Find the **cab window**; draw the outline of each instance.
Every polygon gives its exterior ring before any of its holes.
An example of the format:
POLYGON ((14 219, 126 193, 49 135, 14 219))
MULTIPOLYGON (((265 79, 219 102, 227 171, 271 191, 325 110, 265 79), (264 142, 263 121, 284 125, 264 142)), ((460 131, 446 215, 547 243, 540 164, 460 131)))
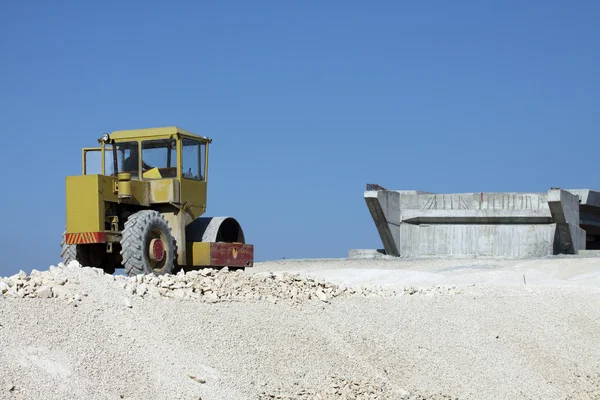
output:
POLYGON ((92 150, 85 150, 85 158, 84 173, 87 175, 93 175, 102 174, 102 162, 101 164, 102 157, 100 149, 96 149, 92 150))
MULTIPOLYGON (((117 155, 118 172, 126 172, 131 173, 132 179, 139 179, 139 146, 138 142, 124 142, 120 143, 115 143, 117 155)), ((112 146, 105 146, 105 174, 111 176, 116 176, 114 169, 113 149, 112 146)))
POLYGON ((183 178, 204 181, 204 165, 205 143, 196 140, 185 138, 182 143, 183 147, 182 162, 183 172, 183 178))
POLYGON ((176 139, 162 139, 158 140, 142 141, 143 179, 154 179, 173 178, 177 177, 177 164, 176 143, 176 139))

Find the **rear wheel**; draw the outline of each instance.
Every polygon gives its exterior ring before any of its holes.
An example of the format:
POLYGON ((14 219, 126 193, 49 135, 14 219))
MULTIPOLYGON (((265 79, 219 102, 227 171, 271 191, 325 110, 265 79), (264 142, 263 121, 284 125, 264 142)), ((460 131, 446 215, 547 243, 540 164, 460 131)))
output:
POLYGON ((173 273, 176 262, 176 243, 167 222, 158 211, 144 210, 131 215, 127 220, 122 234, 121 247, 122 263, 125 269, 125 273, 130 276, 142 274, 153 274, 160 275, 173 273))
POLYGON ((61 256, 63 264, 67 265, 72 261, 77 261, 84 267, 89 267, 103 269, 105 273, 112 274, 115 272, 114 266, 107 255, 105 244, 66 244, 66 232, 63 232, 61 244, 61 256))
POLYGON ((77 245, 69 244, 66 243, 66 232, 63 232, 61 244, 61 257, 64 264, 67 265, 72 261, 77 261, 77 245))

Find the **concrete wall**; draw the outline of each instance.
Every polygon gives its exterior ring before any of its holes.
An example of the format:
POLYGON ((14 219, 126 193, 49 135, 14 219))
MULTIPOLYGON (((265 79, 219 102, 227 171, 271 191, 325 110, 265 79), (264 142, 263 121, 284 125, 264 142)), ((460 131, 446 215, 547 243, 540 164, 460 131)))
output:
MULTIPOLYGON (((521 258, 546 256, 559 253, 577 254, 579 250, 586 248, 586 231, 580 227, 580 194, 559 189, 552 189, 546 193, 477 193, 439 194, 411 191, 377 190, 364 192, 365 200, 381 238, 386 254, 396 256, 472 255, 517 257, 521 258)), ((598 209, 600 217, 600 196, 598 209)))
POLYGON ((409 257, 443 255, 463 255, 502 256, 523 258, 535 256, 546 256, 554 254, 554 241, 556 229, 555 224, 535 225, 460 225, 456 224, 430 225, 423 225, 401 224, 399 245, 400 255, 409 257))

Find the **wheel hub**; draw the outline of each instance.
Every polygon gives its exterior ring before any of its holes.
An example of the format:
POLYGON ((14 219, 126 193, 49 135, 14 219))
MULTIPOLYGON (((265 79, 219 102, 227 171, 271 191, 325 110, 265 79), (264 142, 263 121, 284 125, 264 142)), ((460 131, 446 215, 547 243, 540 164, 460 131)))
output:
POLYGON ((156 238, 151 240, 150 245, 150 258, 155 262, 159 262, 163 260, 164 256, 165 247, 161 239, 156 238))

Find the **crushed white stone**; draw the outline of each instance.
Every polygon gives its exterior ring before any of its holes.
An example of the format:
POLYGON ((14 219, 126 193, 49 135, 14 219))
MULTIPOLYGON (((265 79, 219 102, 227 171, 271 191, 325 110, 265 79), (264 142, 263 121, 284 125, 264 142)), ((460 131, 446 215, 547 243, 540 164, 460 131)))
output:
MULTIPOLYGON (((213 303, 227 301, 267 301, 274 304, 282 301, 295 305, 310 301, 329 303, 332 299, 353 296, 369 296, 386 297, 408 295, 453 295, 460 294, 464 291, 456 286, 433 285, 426 287, 407 286, 399 290, 370 287, 351 287, 344 285, 331 283, 326 280, 303 275, 286 273, 278 274, 271 273, 263 275, 225 269, 205 269, 198 271, 181 272, 175 275, 141 275, 130 277, 119 275, 113 277, 117 285, 123 289, 124 294, 130 297, 149 298, 168 298, 180 300, 193 300, 213 303)), ((78 274, 82 267, 74 260, 69 266, 53 266, 47 271, 42 272, 34 270, 29 276, 22 270, 16 275, 0 279, 0 291, 5 297, 24 298, 55 298, 67 301, 80 301, 83 296, 77 292, 78 274)), ((103 270, 85 267, 85 270, 97 275, 104 275, 103 270)), ((127 307, 132 307, 128 299, 127 307)))
POLYGON ((432 394, 428 395, 412 394, 408 391, 388 383, 375 383, 364 379, 358 380, 347 379, 336 377, 331 377, 329 386, 321 389, 307 388, 284 389, 282 388, 268 392, 262 392, 259 396, 259 400, 294 400, 357 399, 404 400, 458 400, 456 398, 442 394, 432 394))
MULTIPOLYGON (((425 271, 428 266, 423 264, 417 275, 395 267, 393 262, 337 261, 338 274, 322 261, 303 261, 304 271, 269 262, 249 271, 203 270, 164 276, 114 276, 73 263, 0 279, 0 389, 0 398, 89 399, 137 399, 141 398, 222 400, 273 399, 397 399, 412 400, 489 399, 597 399, 600 394, 600 292, 578 286, 593 277, 592 265, 576 265, 581 275, 568 275, 572 262, 553 261, 552 271, 574 278, 565 286, 522 285, 521 271, 512 285, 506 276, 501 286, 491 288, 488 283, 498 281, 498 271, 475 270, 487 285, 476 282, 462 269, 436 260, 440 271, 459 271, 452 281, 425 271)), ((527 270, 528 282, 534 282, 542 275, 527 270)))

